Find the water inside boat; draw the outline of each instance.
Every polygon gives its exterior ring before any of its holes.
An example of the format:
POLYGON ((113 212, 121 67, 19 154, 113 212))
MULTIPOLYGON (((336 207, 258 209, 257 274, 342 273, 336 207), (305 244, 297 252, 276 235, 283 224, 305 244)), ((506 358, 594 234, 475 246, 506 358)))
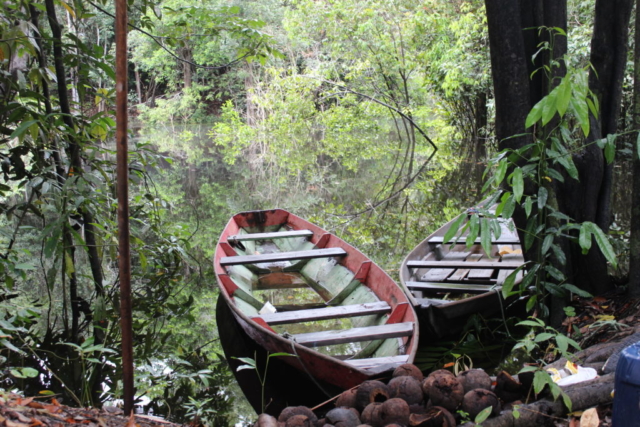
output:
MULTIPOLYGON (((240 288, 234 292, 235 305, 249 318, 271 313, 274 308, 276 313, 290 312, 335 306, 346 306, 371 303, 380 303, 380 299, 366 286, 355 278, 355 273, 339 263, 334 256, 297 260, 288 259, 230 265, 226 267, 229 278, 240 288)), ((318 248, 305 236, 299 236, 294 233, 290 237, 272 236, 276 232, 283 236, 295 231, 286 226, 279 225, 254 229, 247 227, 228 239, 229 244, 234 248, 238 256, 262 255, 306 251, 318 248), (269 233, 269 238, 263 238, 265 233, 269 233)), ((379 313, 309 321, 300 320, 279 324, 267 323, 278 334, 300 335, 313 332, 334 331, 386 324, 390 309, 379 313)), ((357 342, 350 342, 314 347, 315 351, 345 359, 353 358, 382 357, 403 353, 402 340, 397 338, 357 342)))

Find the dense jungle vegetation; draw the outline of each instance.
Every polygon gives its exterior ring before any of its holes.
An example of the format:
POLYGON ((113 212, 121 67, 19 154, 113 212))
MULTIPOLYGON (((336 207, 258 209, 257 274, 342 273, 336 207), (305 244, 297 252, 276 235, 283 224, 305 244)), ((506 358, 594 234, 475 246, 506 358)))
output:
MULTIPOLYGON (((640 262, 629 263, 640 251, 633 243, 631 206, 632 165, 638 161, 634 66, 632 0, 542 0, 527 2, 504 0, 286 0, 129 0, 130 211, 136 389, 154 411, 182 422, 197 414, 215 426, 236 423, 234 401, 240 400, 220 351, 215 316, 216 293, 211 261, 217 237, 233 212, 281 206, 341 236, 393 274, 405 253, 435 229, 484 197, 494 196, 500 214, 515 218, 532 267, 521 287, 506 287, 505 293, 522 293, 535 286, 527 308, 556 326, 570 295, 592 296, 626 284, 632 297, 640 293, 640 262)), ((68 404, 100 406, 121 396, 121 374, 114 134, 114 5, 106 0, 20 0, 2 3, 0 18, 0 276, 4 284, 0 292, 0 387, 30 394, 59 393, 68 404)), ((484 233, 476 223, 471 233, 484 233)))

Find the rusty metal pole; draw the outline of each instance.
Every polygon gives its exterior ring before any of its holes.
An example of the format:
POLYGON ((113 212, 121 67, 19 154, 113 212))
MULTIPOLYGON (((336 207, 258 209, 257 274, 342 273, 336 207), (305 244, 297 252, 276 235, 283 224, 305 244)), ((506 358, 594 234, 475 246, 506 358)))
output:
POLYGON ((120 294, 121 300, 120 306, 122 342, 123 387, 124 412, 127 416, 132 413, 134 397, 133 373, 132 324, 130 248, 128 189, 128 116, 127 97, 128 93, 127 62, 127 29, 128 31, 127 0, 116 0, 116 15, 115 24, 116 46, 116 143, 117 195, 118 205, 119 261, 120 294))

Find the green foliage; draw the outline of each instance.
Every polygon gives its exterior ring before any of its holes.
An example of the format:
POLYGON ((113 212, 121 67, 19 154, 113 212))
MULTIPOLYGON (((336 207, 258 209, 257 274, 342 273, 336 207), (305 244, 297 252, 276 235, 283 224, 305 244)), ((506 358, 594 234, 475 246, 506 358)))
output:
POLYGON ((281 357, 285 356, 292 357, 297 357, 297 355, 286 353, 270 353, 268 354, 265 362, 265 366, 262 375, 259 371, 255 357, 253 358, 236 358, 246 364, 237 367, 237 371, 248 369, 255 370, 262 388, 261 391, 261 412, 264 412, 265 406, 264 394, 267 377, 269 361, 270 361, 271 357, 281 357))

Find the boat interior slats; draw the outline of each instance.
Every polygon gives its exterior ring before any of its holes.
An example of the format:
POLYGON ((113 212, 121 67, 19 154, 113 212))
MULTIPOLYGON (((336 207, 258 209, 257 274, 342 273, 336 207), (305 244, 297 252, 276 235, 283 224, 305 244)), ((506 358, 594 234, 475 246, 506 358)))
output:
MULTIPOLYGON (((493 267, 488 269, 474 269, 470 270, 467 276, 468 280, 489 280, 492 276, 494 271, 493 267)), ((479 258, 477 262, 491 262, 489 257, 485 254, 482 254, 479 258)))
POLYGON ((341 248, 329 248, 325 249, 321 249, 300 251, 288 252, 282 252, 254 255, 249 255, 229 257, 224 257, 220 259, 220 265, 225 266, 239 265, 260 263, 275 262, 321 258, 345 256, 347 255, 345 250, 341 248))
POLYGON ((367 315, 390 313, 391 308, 387 302, 383 301, 379 301, 374 303, 360 304, 304 310, 301 310, 263 314, 259 316, 269 324, 275 325, 306 322, 330 319, 343 318, 367 315))
POLYGON ((409 336, 413 334, 414 322, 405 322, 403 323, 388 324, 382 325, 348 329, 298 334, 293 337, 297 343, 310 347, 348 343, 409 336))
POLYGON ((395 356, 360 359, 348 359, 344 360, 344 362, 361 369, 365 369, 382 365, 391 364, 400 364, 407 363, 409 355, 397 355, 395 356))
POLYGON ((309 237, 313 236, 313 232, 309 230, 292 230, 288 231, 281 231, 266 233, 256 233, 240 234, 228 237, 226 241, 247 241, 262 240, 277 239, 288 238, 305 237, 309 237))
POLYGON ((453 292, 476 293, 474 292, 482 293, 501 288, 494 285, 466 284, 462 283, 441 283, 419 282, 411 281, 405 283, 408 288, 414 290, 440 290, 449 292, 453 292))
MULTIPOLYGON (((502 236, 497 239, 492 239, 492 244, 515 244, 519 245, 520 243, 519 239, 511 235, 506 236, 502 236)), ((444 236, 434 236, 428 240, 429 243, 434 245, 437 244, 451 244, 456 242, 455 238, 447 242, 444 242, 444 236)), ((457 239, 457 243, 465 243, 466 236, 462 236, 457 239)), ((477 239, 473 244, 481 244, 481 240, 477 239)))
POLYGON ((409 269, 416 268, 448 268, 455 269, 459 268, 472 269, 515 269, 522 264, 518 262, 500 262, 480 261, 476 262, 454 261, 446 261, 408 261, 406 265, 409 269))

